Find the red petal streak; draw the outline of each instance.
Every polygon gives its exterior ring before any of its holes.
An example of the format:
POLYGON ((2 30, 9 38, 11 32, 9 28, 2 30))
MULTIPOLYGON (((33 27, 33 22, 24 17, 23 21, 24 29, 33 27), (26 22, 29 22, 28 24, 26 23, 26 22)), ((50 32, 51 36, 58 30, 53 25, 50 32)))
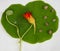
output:
POLYGON ((31 13, 30 12, 26 12, 23 16, 27 19, 29 19, 31 15, 31 13))

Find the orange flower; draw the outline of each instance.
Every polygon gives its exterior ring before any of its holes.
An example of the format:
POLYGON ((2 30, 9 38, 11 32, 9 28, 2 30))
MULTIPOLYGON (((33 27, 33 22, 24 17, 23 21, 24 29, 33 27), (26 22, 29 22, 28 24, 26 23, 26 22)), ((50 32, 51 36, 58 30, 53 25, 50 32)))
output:
POLYGON ((28 12, 24 14, 24 17, 27 19, 29 19, 31 15, 31 14, 32 13, 28 12))
POLYGON ((24 15, 24 16, 28 21, 30 23, 34 25, 34 35, 36 30, 35 20, 31 13, 30 12, 26 12, 24 15))

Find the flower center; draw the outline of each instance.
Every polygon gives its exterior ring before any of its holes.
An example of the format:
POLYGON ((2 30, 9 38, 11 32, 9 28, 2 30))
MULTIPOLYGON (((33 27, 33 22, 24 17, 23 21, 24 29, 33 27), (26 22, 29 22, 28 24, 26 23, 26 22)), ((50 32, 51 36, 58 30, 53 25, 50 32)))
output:
POLYGON ((30 12, 26 12, 23 16, 27 19, 29 19, 31 15, 31 13, 30 12))

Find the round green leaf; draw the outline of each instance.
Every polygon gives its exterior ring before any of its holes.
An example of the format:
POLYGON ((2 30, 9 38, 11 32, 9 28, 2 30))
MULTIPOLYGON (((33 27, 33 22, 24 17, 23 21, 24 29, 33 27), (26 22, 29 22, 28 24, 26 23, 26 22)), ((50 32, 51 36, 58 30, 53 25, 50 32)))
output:
POLYGON ((32 1, 34 2, 30 2, 25 6, 24 6, 20 4, 14 4, 8 7, 3 14, 1 20, 3 26, 8 33, 10 35, 15 38, 19 38, 20 35, 20 38, 23 37, 22 40, 30 43, 34 43, 32 44, 39 42, 43 42, 50 39, 51 38, 53 33, 56 32, 56 31, 58 27, 58 17, 57 17, 55 9, 52 8, 54 7, 52 7, 48 4, 42 1, 32 1), (36 31, 34 35, 34 29, 33 25, 32 25, 25 19, 23 15, 27 12, 31 12, 33 17, 34 17, 36 24, 36 31))

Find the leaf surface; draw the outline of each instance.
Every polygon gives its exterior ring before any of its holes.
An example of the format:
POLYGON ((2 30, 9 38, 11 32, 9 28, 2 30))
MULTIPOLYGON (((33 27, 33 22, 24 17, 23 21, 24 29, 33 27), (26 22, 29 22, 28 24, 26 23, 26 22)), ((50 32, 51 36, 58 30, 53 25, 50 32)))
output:
POLYGON ((5 28, 6 31, 8 32, 9 35, 11 35, 12 37, 14 37, 14 38, 19 38, 17 33, 17 28, 18 28, 19 31, 19 36, 22 37, 24 35, 23 39, 21 39, 25 41, 33 44, 38 42, 43 42, 50 39, 52 37, 52 35, 54 32, 56 32, 57 29, 58 27, 58 17, 56 16, 56 11, 54 10, 53 7, 50 6, 49 4, 45 3, 43 1, 33 1, 33 2, 29 2, 26 6, 24 6, 20 4, 14 4, 10 6, 5 10, 5 12, 3 13, 1 21, 4 28, 5 28), (31 26, 31 24, 24 17, 23 14, 27 12, 31 12, 33 17, 35 18, 36 21, 36 31, 34 35, 34 28, 33 25, 31 26), (7 17, 8 19, 12 24, 14 24, 14 25, 12 25, 7 21, 7 19, 6 19, 6 13, 8 10, 12 10, 13 11, 13 14, 12 15, 9 15, 7 17), (46 10, 44 7, 47 6, 48 6, 46 10), (44 16, 47 16, 47 19, 44 18, 44 16), (51 34, 49 34, 49 30, 51 34), (25 36, 24 33, 26 33, 25 36), (29 29, 29 31, 27 31, 29 29), (26 31, 28 32, 26 33, 26 31), (17 25, 17 28, 16 28, 17 25), (55 19, 53 20, 53 19, 55 19), (54 21, 55 20, 55 22, 54 21), (14 25, 16 25, 14 26, 14 25), (52 11, 53 10, 53 11, 52 11), (29 29, 30 28, 30 29, 29 29), (51 31, 50 31, 51 30, 51 31), (51 32, 52 31, 52 32, 51 32))

